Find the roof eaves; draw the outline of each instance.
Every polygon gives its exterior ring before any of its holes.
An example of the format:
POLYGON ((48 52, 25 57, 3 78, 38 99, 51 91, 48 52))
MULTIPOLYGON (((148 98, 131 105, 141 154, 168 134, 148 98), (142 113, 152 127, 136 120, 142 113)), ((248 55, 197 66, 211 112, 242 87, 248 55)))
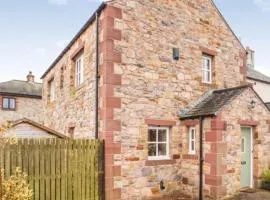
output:
POLYGON ((36 99, 42 99, 42 95, 38 95, 24 94, 18 93, 4 92, 0 92, 0 95, 5 96, 21 97, 36 99))
POLYGON ((106 7, 106 3, 102 2, 100 6, 98 8, 89 19, 83 26, 80 30, 73 38, 71 41, 66 47, 54 61, 41 77, 42 80, 54 67, 62 58, 65 54, 71 47, 76 41, 85 30, 92 24, 95 19, 96 14, 100 14, 101 11, 106 7))

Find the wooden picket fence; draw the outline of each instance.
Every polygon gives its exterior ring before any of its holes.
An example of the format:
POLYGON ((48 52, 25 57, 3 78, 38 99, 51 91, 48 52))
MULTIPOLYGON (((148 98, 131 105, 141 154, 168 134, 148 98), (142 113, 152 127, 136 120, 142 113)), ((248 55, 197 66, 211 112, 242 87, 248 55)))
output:
POLYGON ((18 166, 28 175, 30 187, 33 191, 33 200, 98 200, 103 199, 103 183, 104 164, 103 151, 103 142, 98 140, 74 140, 52 139, 23 139, 17 141, 15 144, 9 143, 2 147, 0 147, 0 168, 4 169, 6 178, 13 174, 18 166))

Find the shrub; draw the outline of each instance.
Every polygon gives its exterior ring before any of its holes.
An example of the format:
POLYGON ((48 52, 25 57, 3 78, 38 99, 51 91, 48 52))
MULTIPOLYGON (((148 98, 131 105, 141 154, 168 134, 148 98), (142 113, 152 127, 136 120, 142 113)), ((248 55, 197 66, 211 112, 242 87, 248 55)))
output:
POLYGON ((269 169, 265 171, 264 171, 262 175, 262 180, 266 182, 270 182, 270 169, 269 169))
MULTIPOLYGON (((14 175, 11 176, 5 180, 6 179, 2 178, 2 198, 0 198, 2 200, 31 200, 32 198, 32 191, 29 187, 27 180, 27 175, 24 173, 18 168, 17 168, 14 175)), ((2 173, 2 177, 4 177, 4 172, 2 169, 1 175, 2 173)))

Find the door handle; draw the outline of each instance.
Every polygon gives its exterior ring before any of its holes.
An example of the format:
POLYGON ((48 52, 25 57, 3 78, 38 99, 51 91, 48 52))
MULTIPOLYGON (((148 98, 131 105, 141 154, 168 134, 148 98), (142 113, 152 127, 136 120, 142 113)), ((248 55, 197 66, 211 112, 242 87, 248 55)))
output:
POLYGON ((241 165, 245 165, 246 163, 246 161, 241 161, 241 165))

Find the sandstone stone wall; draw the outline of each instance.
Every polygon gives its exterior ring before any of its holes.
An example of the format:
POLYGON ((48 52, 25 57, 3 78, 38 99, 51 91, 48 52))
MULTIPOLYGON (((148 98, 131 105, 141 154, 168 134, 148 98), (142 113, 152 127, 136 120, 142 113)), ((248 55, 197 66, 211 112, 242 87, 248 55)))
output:
POLYGON ((40 99, 29 98, 23 97, 15 97, 16 99, 16 109, 15 111, 3 110, 2 107, 2 98, 6 96, 0 96, 0 124, 2 124, 8 121, 15 121, 23 118, 27 118, 31 120, 35 121, 39 123, 43 123, 44 117, 43 107, 42 100, 40 99))
MULTIPOLYGON (((113 140, 121 143, 121 154, 115 158, 114 163, 122 166, 121 175, 113 182, 117 187, 121 187, 121 199, 127 199, 142 198, 160 193, 159 188, 159 181, 164 178, 167 191, 181 187, 183 172, 186 177, 190 171, 194 176, 197 172, 197 168, 193 161, 184 162, 177 160, 170 164, 157 163, 153 166, 147 166, 147 124, 144 119, 161 120, 171 120, 177 122, 171 127, 171 158, 181 154, 181 135, 187 133, 181 131, 180 124, 178 117, 179 110, 198 98, 205 92, 213 88, 221 88, 237 86, 244 82, 243 67, 243 55, 246 53, 220 16, 211 1, 174 1, 156 0, 152 1, 134 0, 127 1, 123 0, 117 0, 108 3, 122 10, 122 18, 114 20, 114 27, 121 32, 121 40, 114 40, 114 51, 121 55, 121 62, 114 63, 114 73, 122 76, 120 86, 113 87, 114 97, 120 98, 121 106, 113 110, 115 120, 120 120, 121 128, 114 135, 113 140), (207 53, 214 56, 214 70, 213 84, 209 85, 201 83, 202 53, 207 53), (180 49, 180 61, 172 60, 172 51, 174 47, 180 49), (183 165, 186 170, 190 167, 194 170, 180 171, 183 165)), ((196 177, 192 181, 196 185, 196 177)))
POLYGON ((224 140, 227 144, 227 154, 225 162, 227 166, 227 174, 223 177, 222 181, 227 187, 227 194, 231 195, 240 189, 241 149, 240 150, 241 138, 241 126, 249 126, 253 127, 253 146, 254 150, 253 157, 254 161, 253 165, 254 181, 254 187, 258 186, 260 182, 260 177, 265 169, 268 169, 270 165, 270 134, 269 123, 270 115, 264 104, 255 96, 254 92, 249 89, 243 93, 229 105, 226 107, 222 113, 222 118, 227 124, 226 132, 224 135, 224 140), (248 109, 249 104, 252 100, 256 102, 256 106, 252 109, 248 109))
POLYGON ((87 28, 64 56, 60 60, 56 65, 46 76, 43 80, 44 85, 43 88, 43 102, 45 109, 45 125, 61 133, 68 135, 69 128, 74 128, 74 137, 94 137, 95 117, 95 73, 96 39, 96 27, 94 22, 90 27, 87 28), (83 51, 84 67, 84 83, 78 87, 75 86, 75 63, 72 57, 80 51, 83 51), (49 89, 48 82, 52 79, 54 79, 56 90, 56 97, 54 102, 50 102, 49 97, 49 89))

